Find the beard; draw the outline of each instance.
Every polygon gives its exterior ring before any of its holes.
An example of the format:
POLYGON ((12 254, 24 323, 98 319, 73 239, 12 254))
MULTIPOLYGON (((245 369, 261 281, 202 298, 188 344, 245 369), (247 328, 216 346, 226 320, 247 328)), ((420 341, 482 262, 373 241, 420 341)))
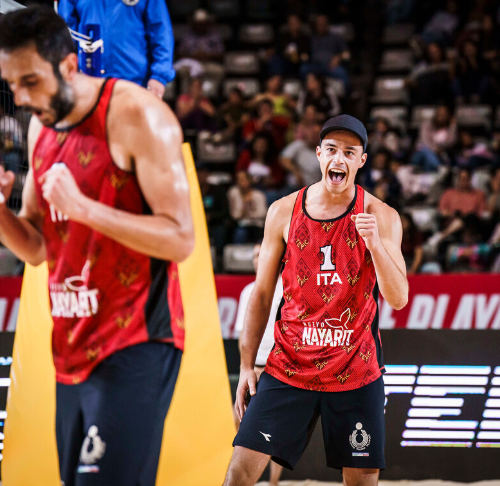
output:
POLYGON ((53 127, 70 113, 74 108, 76 103, 74 89, 63 80, 58 72, 58 89, 51 99, 50 104, 50 108, 54 114, 54 121, 48 126, 53 127))
POLYGON ((65 82, 59 72, 56 72, 56 76, 58 83, 58 88, 55 94, 51 97, 48 109, 42 109, 31 106, 23 106, 26 110, 32 113, 49 112, 52 116, 54 120, 42 122, 44 126, 52 128, 69 114, 74 108, 76 103, 74 90, 69 84, 65 82))

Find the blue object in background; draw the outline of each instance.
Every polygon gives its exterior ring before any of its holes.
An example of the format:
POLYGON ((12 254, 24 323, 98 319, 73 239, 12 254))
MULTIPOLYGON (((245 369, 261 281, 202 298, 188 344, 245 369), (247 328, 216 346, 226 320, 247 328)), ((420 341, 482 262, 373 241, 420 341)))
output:
POLYGON ((101 61, 103 50, 102 42, 97 48, 93 48, 98 41, 101 40, 100 27, 98 24, 86 24, 84 26, 82 34, 91 38, 88 48, 84 48, 85 42, 81 40, 78 44, 78 54, 79 64, 81 71, 88 75, 98 77, 102 76, 101 69, 101 61))

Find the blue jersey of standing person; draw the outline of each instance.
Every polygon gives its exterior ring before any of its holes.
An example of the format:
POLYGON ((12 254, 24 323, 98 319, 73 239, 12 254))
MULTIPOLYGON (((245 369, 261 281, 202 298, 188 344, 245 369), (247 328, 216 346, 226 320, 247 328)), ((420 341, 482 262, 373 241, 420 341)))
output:
POLYGON ((58 12, 72 30, 83 33, 85 24, 99 24, 104 45, 104 49, 101 66, 103 71, 102 75, 108 77, 116 77, 132 81, 145 87, 151 78, 165 84, 175 78, 175 71, 172 66, 174 45, 174 41, 171 23, 165 0, 59 0, 58 12))

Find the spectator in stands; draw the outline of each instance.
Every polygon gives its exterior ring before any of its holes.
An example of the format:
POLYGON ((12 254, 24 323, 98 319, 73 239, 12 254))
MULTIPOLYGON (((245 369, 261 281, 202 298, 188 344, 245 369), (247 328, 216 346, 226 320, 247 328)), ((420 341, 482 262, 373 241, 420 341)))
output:
POLYGON ((241 90, 234 86, 229 92, 227 101, 221 106, 219 111, 220 117, 226 127, 225 136, 230 138, 234 138, 237 144, 239 144, 241 140, 241 132, 244 125, 250 118, 249 110, 248 110, 241 90))
POLYGON ((402 224, 403 234, 401 247, 403 256, 405 260, 408 275, 416 274, 423 263, 423 256, 424 254, 422 246, 423 242, 423 236, 414 222, 410 213, 404 213, 400 215, 402 224))
POLYGON ((489 73, 498 78, 500 71, 500 30, 498 22, 496 26, 492 15, 486 13, 483 18, 481 29, 478 41, 479 45, 479 50, 483 58, 489 65, 489 73))
POLYGON ((414 104, 431 104, 443 100, 451 101, 451 64, 445 57, 443 49, 438 43, 431 43, 426 48, 426 55, 424 59, 414 67, 410 75, 406 80, 406 84, 411 90, 412 100, 414 104))
POLYGON ((297 111, 301 116, 304 112, 305 105, 315 105, 318 112, 324 115, 324 117, 332 117, 341 113, 341 106, 335 93, 331 88, 327 88, 324 77, 320 75, 312 73, 309 73, 306 78, 305 89, 300 90, 297 106, 297 111))
POLYGON ((199 66, 195 63, 201 63, 203 73, 213 77, 219 80, 223 78, 224 74, 224 69, 221 63, 225 48, 220 33, 213 28, 213 19, 205 9, 196 9, 193 15, 190 28, 183 38, 178 49, 178 57, 182 59, 175 64, 183 69, 187 68, 191 75, 195 75, 190 69, 196 69, 196 75, 201 75, 199 66), (190 60, 195 62, 185 61, 190 60))
POLYGON ((474 169, 490 165, 495 161, 494 155, 488 148, 486 143, 482 142, 475 142, 470 131, 463 129, 459 131, 458 144, 455 159, 455 164, 460 167, 466 167, 474 169))
POLYGON ((310 37, 302 30, 302 21, 298 15, 292 14, 287 17, 287 26, 286 30, 280 33, 277 40, 276 48, 272 48, 267 51, 266 56, 268 63, 268 69, 269 75, 280 74, 280 75, 299 76, 302 63, 310 61, 310 37))
POLYGON ((229 217, 229 209, 227 197, 225 189, 220 186, 210 184, 209 180, 210 174, 209 170, 204 166, 200 166, 196 168, 205 212, 210 240, 215 247, 218 255, 221 256, 226 239, 229 217))
POLYGON ((273 103, 274 109, 274 115, 290 117, 291 113, 291 109, 295 104, 287 94, 283 92, 283 79, 281 75, 276 74, 268 78, 266 85, 266 92, 258 94, 254 97, 250 105, 252 107, 258 106, 259 102, 265 99, 269 100, 273 103))
POLYGON ((490 185, 490 190, 489 195, 487 201, 487 212, 491 215, 493 220, 500 220, 500 168, 496 167, 492 172, 491 176, 490 185))
POLYGON ((290 192, 312 184, 321 180, 322 176, 316 153, 316 148, 319 142, 319 135, 321 130, 321 126, 318 122, 308 127, 304 132, 304 139, 295 141, 286 146, 280 156, 280 162, 282 166, 288 173, 287 186, 290 192))
POLYGON ((402 148, 401 140, 396 131, 392 129, 389 120, 379 116, 375 121, 374 128, 370 133, 368 146, 369 148, 369 152, 374 153, 381 149, 385 149, 391 152, 399 152, 402 148))
POLYGON ((295 126, 294 133, 294 140, 304 140, 308 128, 317 123, 323 123, 325 119, 326 115, 323 113, 318 112, 317 108, 315 104, 309 104, 305 106, 300 122, 295 126))
POLYGON ((58 0, 58 13, 66 22, 70 29, 84 34, 85 25, 98 23, 103 41, 102 68, 104 76, 110 76, 129 80, 148 88, 156 95, 162 99, 165 90, 164 85, 175 78, 175 71, 172 67, 174 43, 172 27, 165 0, 151 0, 144 2, 116 0, 110 3, 98 2, 90 2, 86 0, 58 0))
POLYGON ((401 186, 395 174, 391 170, 391 152, 381 147, 374 155, 369 157, 367 166, 363 171, 361 178, 361 183, 368 191, 372 192, 379 199, 397 209, 399 206, 399 201, 401 190, 401 186))
POLYGON ((0 162, 2 162, 6 171, 9 170, 15 173, 20 172, 23 159, 23 131, 18 121, 13 117, 6 114, 1 103, 0 106, 0 162))
POLYGON ((257 106, 257 117, 251 119, 243 126, 243 138, 249 143, 257 132, 268 132, 272 137, 277 151, 280 150, 285 146, 286 140, 286 135, 290 125, 290 120, 286 117, 274 115, 274 106, 273 102, 267 99, 263 99, 257 106))
POLYGON ((455 99, 457 103, 469 102, 470 103, 493 102, 495 97, 492 91, 493 84, 488 75, 487 76, 488 67, 487 63, 479 56, 478 47, 474 42, 467 40, 462 45, 459 56, 456 62, 455 71, 455 75, 452 84, 455 99))
POLYGON ((457 9, 458 5, 456 0, 447 0, 445 9, 437 11, 424 27, 421 37, 426 44, 437 43, 449 44, 460 23, 460 19, 457 13, 457 9))
POLYGON ((249 149, 242 151, 238 159, 236 170, 238 172, 244 171, 248 173, 254 186, 259 189, 265 192, 268 199, 268 204, 271 204, 277 197, 275 191, 283 185, 284 177, 284 172, 277 160, 272 137, 267 133, 261 132, 256 134, 251 143, 249 149))
POLYGON ((215 131, 215 116, 216 112, 215 108, 208 98, 203 96, 202 87, 202 81, 198 78, 194 78, 190 80, 188 92, 179 96, 177 100, 176 109, 176 113, 183 129, 208 130, 215 131))
POLYGON ((467 226, 483 229, 484 227, 482 220, 486 215, 486 198, 484 192, 473 188, 471 184, 471 172, 465 169, 461 169, 457 176, 455 188, 450 188, 442 194, 439 204, 439 209, 443 230, 435 234, 429 239, 427 243, 432 246, 436 246, 444 239, 462 230, 467 226))
POLYGON ((411 163, 426 172, 433 172, 438 170, 439 166, 445 163, 449 163, 449 156, 448 151, 452 149, 456 143, 457 139, 457 128, 456 121, 452 116, 449 109, 446 105, 441 105, 437 107, 434 117, 430 120, 425 120, 422 124, 420 128, 416 151, 412 157, 411 163))
POLYGON ((267 204, 265 194, 261 191, 253 188, 251 179, 249 175, 246 171, 239 171, 236 175, 236 184, 229 189, 228 193, 229 207, 231 216, 236 225, 233 236, 233 243, 254 243, 258 241, 262 238, 265 219, 267 212, 267 204))
POLYGON ((314 27, 314 32, 311 38, 311 56, 310 63, 303 64, 301 72, 304 77, 310 72, 342 80, 346 91, 349 91, 350 83, 349 75, 344 63, 350 59, 350 53, 346 42, 340 35, 330 32, 329 20, 327 15, 318 15, 315 20, 314 27))
POLYGON ((480 241, 480 229, 476 222, 466 222, 462 233, 461 240, 458 244, 450 245, 447 252, 447 270, 455 272, 482 272, 488 269, 491 259, 490 254, 492 249, 490 244, 480 241))

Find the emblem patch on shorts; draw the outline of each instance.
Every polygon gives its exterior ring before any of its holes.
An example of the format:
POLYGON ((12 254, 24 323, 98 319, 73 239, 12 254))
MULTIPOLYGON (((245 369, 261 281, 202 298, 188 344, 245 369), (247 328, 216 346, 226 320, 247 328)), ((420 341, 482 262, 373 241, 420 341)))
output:
POLYGON ((358 422, 356 425, 356 428, 350 436, 349 441, 353 449, 360 451, 366 449, 369 445, 371 441, 371 436, 362 428, 362 424, 358 422))
MULTIPOLYGON (((103 457, 106 449, 106 443, 102 441, 102 440, 98 434, 98 430, 97 426, 93 425, 88 429, 88 434, 83 443, 80 456, 80 460, 83 464, 88 465, 93 464, 103 457)), ((89 470, 84 472, 90 472, 89 470)))

